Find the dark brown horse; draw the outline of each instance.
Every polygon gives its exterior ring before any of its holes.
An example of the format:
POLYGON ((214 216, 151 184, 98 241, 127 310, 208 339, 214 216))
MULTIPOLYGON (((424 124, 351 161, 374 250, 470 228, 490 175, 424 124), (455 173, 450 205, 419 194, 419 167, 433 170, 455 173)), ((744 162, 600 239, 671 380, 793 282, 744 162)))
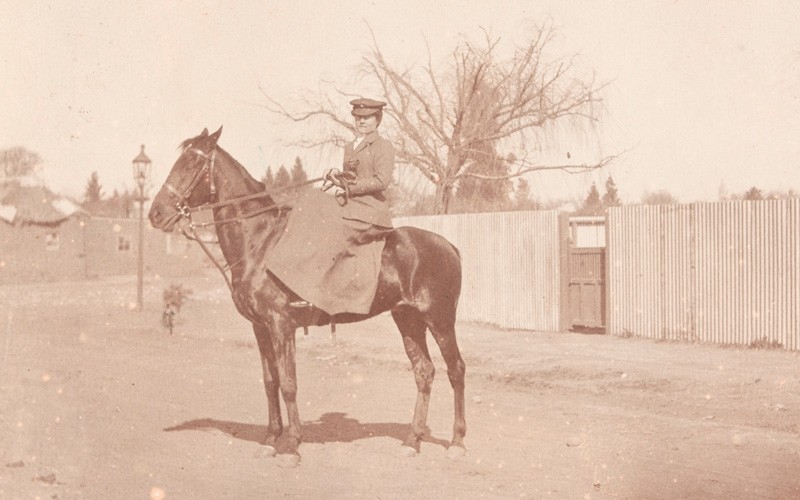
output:
MULTIPOLYGON (((181 143, 181 152, 164 185, 154 198, 149 215, 153 227, 169 231, 194 208, 211 204, 220 246, 231 273, 232 298, 238 311, 252 323, 262 362, 264 384, 268 401, 269 423, 264 443, 269 454, 274 454, 276 440, 284 431, 280 409, 279 389, 287 408, 288 424, 285 435, 289 453, 298 456, 298 447, 301 440, 301 424, 296 400, 295 333, 300 323, 287 304, 298 297, 266 270, 265 256, 285 227, 287 216, 264 191, 265 186, 253 178, 240 163, 217 145, 221 129, 210 135, 206 129, 200 135, 181 143)), ((434 369, 426 342, 426 332, 430 330, 446 362, 449 380, 454 391, 454 426, 450 454, 463 454, 465 430, 465 365, 459 351, 454 324, 461 283, 460 256, 454 246, 437 234, 404 226, 387 232, 377 290, 369 315, 342 314, 332 318, 337 323, 360 321, 389 310, 399 330, 408 356, 413 366, 418 392, 410 434, 402 444, 418 452, 425 431, 434 369)), ((323 318, 323 324, 331 318, 323 318)))

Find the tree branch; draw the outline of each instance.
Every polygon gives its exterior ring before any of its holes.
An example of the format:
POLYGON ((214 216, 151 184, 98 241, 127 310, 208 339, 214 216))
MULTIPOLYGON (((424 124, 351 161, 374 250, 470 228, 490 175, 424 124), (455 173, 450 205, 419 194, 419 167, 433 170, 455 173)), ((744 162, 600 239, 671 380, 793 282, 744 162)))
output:
MULTIPOLYGON (((515 171, 506 175, 489 175, 471 172, 467 171, 457 176, 458 178, 469 177, 490 181, 496 181, 509 179, 519 177, 528 173, 536 171, 555 170, 561 170, 571 174, 576 174, 583 173, 605 167, 618 157, 618 155, 611 155, 605 157, 595 164, 565 165, 535 165, 519 168, 515 171)), ((516 160, 514 163, 531 165, 528 162, 522 160, 516 160)))
MULTIPOLYGON (((536 142, 535 150, 541 150, 542 132, 562 123, 579 127, 591 127, 599 118, 597 104, 602 103, 601 93, 609 83, 598 84, 594 72, 588 78, 579 72, 577 56, 548 58, 546 53, 557 34, 550 21, 534 29, 527 43, 514 47, 509 57, 500 51, 501 39, 484 30, 482 42, 475 44, 463 36, 442 68, 435 68, 430 45, 426 37, 427 59, 420 67, 400 68, 386 60, 371 27, 367 25, 373 45, 362 59, 362 70, 358 77, 376 82, 388 104, 385 111, 387 135, 395 146, 397 160, 411 165, 437 187, 437 201, 446 205, 435 209, 437 213, 447 213, 446 203, 457 179, 468 177, 489 181, 513 178, 535 171, 558 170, 575 173, 601 168, 617 157, 607 156, 594 163, 567 165, 543 165, 520 160, 498 160, 497 150, 502 144, 518 142, 525 149, 528 141, 536 142)), ((261 107, 294 123, 319 119, 352 132, 350 117, 340 118, 330 97, 322 97, 316 102, 305 102, 303 110, 290 110, 261 89, 267 100, 261 107)), ((325 131, 324 137, 297 142, 308 147, 341 144, 343 139, 338 132, 325 131)))
POLYGON ((281 116, 294 122, 303 122, 316 117, 321 117, 329 119, 335 123, 344 127, 352 132, 356 131, 353 124, 347 121, 340 119, 336 113, 332 109, 333 107, 329 101, 327 107, 319 104, 315 105, 311 105, 306 101, 306 105, 309 109, 303 112, 296 113, 292 113, 286 109, 283 105, 266 93, 266 92, 259 84, 259 90, 268 102, 265 104, 255 104, 273 113, 281 116))

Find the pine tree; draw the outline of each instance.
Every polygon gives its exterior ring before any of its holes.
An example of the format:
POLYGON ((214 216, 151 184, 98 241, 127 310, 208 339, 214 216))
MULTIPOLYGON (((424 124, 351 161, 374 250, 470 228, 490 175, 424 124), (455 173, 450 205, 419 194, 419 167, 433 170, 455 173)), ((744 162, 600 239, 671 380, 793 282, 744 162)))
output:
POLYGON ((304 169, 301 159, 298 157, 296 157, 294 165, 291 172, 291 182, 294 184, 299 184, 304 182, 308 180, 308 176, 304 169))
POLYGON ((100 202, 103 198, 102 187, 99 182, 99 178, 97 172, 93 171, 87 183, 85 190, 84 199, 84 203, 89 204, 96 204, 100 202))
POLYGON ((534 210, 540 208, 539 203, 531 198, 530 193, 530 184, 525 178, 519 177, 514 191, 515 207, 518 210, 534 210))
POLYGON ((282 165, 278 170, 275 176, 273 187, 277 187, 276 188, 288 186, 291 182, 291 177, 286 167, 282 165))
POLYGON ((274 174, 273 174, 271 166, 268 166, 265 174, 263 178, 262 177, 262 181, 264 184, 266 189, 269 189, 274 186, 275 181, 274 174))
POLYGON ((114 189, 111 196, 103 203, 104 209, 105 214, 114 217, 119 217, 123 216, 124 212, 122 210, 121 200, 121 196, 118 190, 114 189))
POLYGON ((602 201, 603 206, 607 208, 608 207, 617 206, 621 205, 618 195, 618 190, 612 177, 610 175, 606 181, 605 188, 606 192, 603 196, 602 201))
POLYGON ((584 201, 580 211, 583 214, 589 215, 602 214, 603 210, 603 205, 597 188, 595 183, 593 183, 588 194, 586 199, 584 201))

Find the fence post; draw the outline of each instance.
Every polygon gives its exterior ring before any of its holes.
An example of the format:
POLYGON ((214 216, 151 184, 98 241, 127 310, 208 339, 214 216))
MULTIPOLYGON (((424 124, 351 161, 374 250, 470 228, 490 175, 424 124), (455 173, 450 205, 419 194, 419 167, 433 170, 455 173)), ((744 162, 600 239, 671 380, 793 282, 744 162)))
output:
POLYGON ((612 311, 611 285, 612 271, 611 250, 613 250, 612 235, 610 224, 613 219, 610 215, 611 211, 615 209, 613 207, 605 210, 605 223, 604 227, 605 235, 604 262, 604 284, 603 297, 605 301, 603 305, 603 312, 604 316, 603 321, 606 335, 612 335, 613 333, 611 321, 613 316, 612 311))
POLYGON ((570 291, 569 287, 570 283, 570 256, 571 244, 569 218, 569 213, 564 212, 560 212, 558 216, 559 236, 559 298, 559 330, 563 332, 572 329, 571 319, 572 315, 571 310, 570 291))
POLYGON ((689 340, 693 342, 697 341, 698 337, 698 321, 697 317, 698 301, 698 297, 697 288, 698 278, 697 233, 697 204, 692 204, 688 206, 689 210, 689 228, 690 242, 689 246, 690 274, 689 280, 690 292, 689 304, 690 310, 689 340))

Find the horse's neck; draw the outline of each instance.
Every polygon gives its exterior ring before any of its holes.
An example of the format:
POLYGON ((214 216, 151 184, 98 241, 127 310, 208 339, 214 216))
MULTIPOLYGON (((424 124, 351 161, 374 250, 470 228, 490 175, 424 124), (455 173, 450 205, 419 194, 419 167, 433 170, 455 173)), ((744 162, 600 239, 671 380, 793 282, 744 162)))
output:
POLYGON ((259 224, 255 224, 255 218, 246 217, 271 203, 269 198, 259 198, 225 205, 224 202, 264 191, 264 185, 256 180, 238 162, 222 150, 220 156, 221 161, 214 175, 217 189, 217 201, 224 205, 213 210, 214 220, 219 223, 216 228, 222 251, 229 265, 243 258, 248 249, 255 245, 260 245, 271 231, 277 218, 269 212, 257 218, 259 224), (237 222, 230 222, 233 218, 237 222))
POLYGON ((219 163, 214 170, 214 179, 218 192, 218 201, 224 201, 255 193, 263 190, 265 185, 253 178, 245 168, 229 154, 222 149, 218 147, 218 159, 219 163))

